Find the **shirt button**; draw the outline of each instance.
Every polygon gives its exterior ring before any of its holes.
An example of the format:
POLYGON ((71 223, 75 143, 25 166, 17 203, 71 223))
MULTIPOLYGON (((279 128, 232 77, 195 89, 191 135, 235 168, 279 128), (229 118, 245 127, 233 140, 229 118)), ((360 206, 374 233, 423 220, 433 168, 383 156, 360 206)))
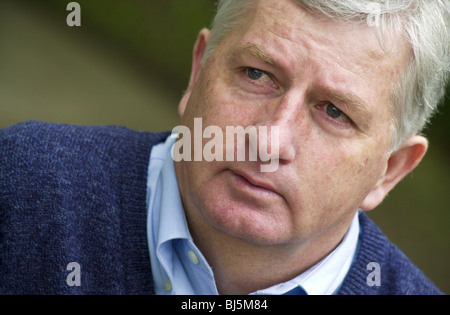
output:
POLYGON ((168 279, 165 284, 165 287, 166 291, 171 291, 172 289, 172 287, 170 279, 168 279))
POLYGON ((189 258, 193 264, 197 265, 199 262, 199 260, 196 254, 191 250, 187 252, 189 253, 188 254, 189 258))

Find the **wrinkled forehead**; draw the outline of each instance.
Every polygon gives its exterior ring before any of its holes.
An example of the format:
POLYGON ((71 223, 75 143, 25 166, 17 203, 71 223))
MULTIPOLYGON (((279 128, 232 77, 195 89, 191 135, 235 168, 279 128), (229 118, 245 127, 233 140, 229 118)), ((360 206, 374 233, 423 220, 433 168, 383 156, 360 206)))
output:
POLYGON ((242 21, 228 36, 233 38, 224 45, 231 49, 235 46, 250 46, 254 44, 260 47, 265 47, 273 55, 279 56, 280 61, 289 69, 295 68, 296 62, 300 60, 316 58, 332 67, 339 66, 351 72, 362 74, 370 74, 374 76, 376 72, 383 77, 382 73, 388 71, 389 76, 399 77, 409 60, 410 53, 405 45, 395 45, 395 49, 389 52, 385 51, 380 43, 376 29, 366 24, 358 22, 346 22, 338 21, 320 14, 310 12, 293 0, 257 0, 248 12, 241 17, 242 21))
POLYGON ((298 42, 295 37, 303 36, 327 43, 338 42, 347 49, 348 53, 356 54, 360 52, 364 53, 369 57, 379 61, 383 59, 388 55, 399 55, 410 51, 406 41, 396 29, 385 23, 384 28, 374 24, 370 17, 345 20, 342 16, 330 14, 326 16, 322 12, 313 11, 297 1, 291 0, 254 0, 252 5, 242 17, 243 21, 235 31, 243 35, 245 30, 259 32, 266 30, 272 31, 276 30, 279 36, 298 42), (361 44, 355 47, 354 42, 361 44))
POLYGON ((363 23, 359 20, 353 21, 344 21, 326 16, 320 13, 311 12, 293 0, 257 0, 251 10, 245 15, 243 23, 235 32, 237 39, 243 42, 251 42, 258 39, 262 46, 274 45, 277 52, 289 58, 303 53, 312 59, 317 52, 317 57, 328 58, 329 62, 343 66, 349 71, 360 72, 389 71, 389 75, 399 77, 408 64, 411 58, 411 50, 406 43, 399 35, 391 35, 387 51, 382 43, 377 28, 369 23, 363 23))

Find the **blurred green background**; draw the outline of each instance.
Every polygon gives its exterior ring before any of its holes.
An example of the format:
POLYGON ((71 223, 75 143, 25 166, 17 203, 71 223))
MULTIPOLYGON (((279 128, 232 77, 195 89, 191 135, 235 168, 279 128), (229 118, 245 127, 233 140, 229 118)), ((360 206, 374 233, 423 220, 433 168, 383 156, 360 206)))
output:
MULTIPOLYGON (((69 27, 66 23, 68 0, 0 0, 0 128, 29 119, 88 125, 110 124, 151 131, 169 130, 179 123, 177 105, 189 78, 192 47, 199 29, 209 26, 215 11, 214 0, 83 0, 77 1, 81 6, 81 27, 69 27)), ((381 206, 369 214, 391 240, 401 248, 446 294, 450 293, 450 239, 449 235, 450 217, 450 174, 449 169, 450 152, 449 139, 450 103, 448 97, 426 134, 430 141, 430 150, 422 164, 391 193, 381 206)))

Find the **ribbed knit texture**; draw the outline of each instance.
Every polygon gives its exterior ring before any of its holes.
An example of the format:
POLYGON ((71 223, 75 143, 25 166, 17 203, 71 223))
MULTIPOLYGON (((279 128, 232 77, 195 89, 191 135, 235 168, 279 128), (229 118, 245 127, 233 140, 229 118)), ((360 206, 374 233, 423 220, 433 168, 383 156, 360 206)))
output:
MULTIPOLYGON (((146 186, 149 157, 152 146, 164 140, 169 133, 146 133, 115 126, 92 127, 33 122, 27 122, 0 130, 0 294, 153 294, 153 286, 146 232, 146 186), (81 286, 68 286, 66 279, 70 272, 66 268, 71 261, 81 265, 81 286)), ((379 230, 363 213, 360 218, 362 231, 358 254, 348 276, 339 290, 339 294, 436 294, 440 293, 434 286, 379 230), (367 286, 366 279, 370 272, 366 268, 369 262, 378 262, 381 266, 381 287, 367 286)))
POLYGON ((86 127, 26 122, 0 131, 0 293, 47 294, 149 294, 153 292, 152 280, 146 233, 146 174, 152 144, 161 141, 168 134, 155 134, 131 131, 120 127, 86 127), (69 273, 66 269, 69 262, 78 262, 81 267, 81 286, 68 286, 65 279, 69 273))
POLYGON ((360 218, 361 233, 357 255, 351 268, 338 293, 340 295, 438 295, 443 294, 396 246, 390 242, 376 225, 362 212, 360 218), (372 268, 368 269, 368 265, 372 262, 380 264, 380 276, 381 274, 380 286, 368 286, 367 277, 371 274, 372 268))

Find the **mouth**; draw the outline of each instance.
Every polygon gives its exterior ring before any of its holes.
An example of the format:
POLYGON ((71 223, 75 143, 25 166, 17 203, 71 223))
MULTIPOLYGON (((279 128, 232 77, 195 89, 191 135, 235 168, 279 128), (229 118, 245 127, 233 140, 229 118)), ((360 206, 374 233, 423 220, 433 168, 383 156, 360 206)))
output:
POLYGON ((247 193, 255 196, 259 198, 278 198, 281 196, 271 184, 265 181, 256 178, 245 172, 241 170, 233 170, 229 169, 235 181, 238 188, 243 191, 247 193))

